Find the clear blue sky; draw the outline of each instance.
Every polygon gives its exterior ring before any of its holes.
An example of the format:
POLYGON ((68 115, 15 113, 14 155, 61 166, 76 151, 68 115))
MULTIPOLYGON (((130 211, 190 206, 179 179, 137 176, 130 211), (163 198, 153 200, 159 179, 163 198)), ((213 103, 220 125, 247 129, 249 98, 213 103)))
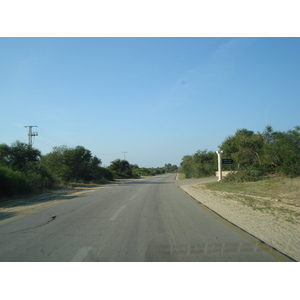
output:
POLYGON ((100 158, 106 167, 115 159, 125 157, 122 152, 126 151, 126 159, 132 164, 137 164, 141 167, 160 167, 167 163, 179 165, 183 156, 193 154, 198 150, 216 150, 226 137, 234 134, 237 129, 245 128, 256 132, 261 131, 268 125, 279 131, 287 131, 300 123, 300 38, 0 38, 0 143, 10 144, 17 140, 27 142, 28 125, 37 125, 38 136, 34 138, 34 146, 47 155, 54 146, 65 145, 72 147, 82 145, 100 158))

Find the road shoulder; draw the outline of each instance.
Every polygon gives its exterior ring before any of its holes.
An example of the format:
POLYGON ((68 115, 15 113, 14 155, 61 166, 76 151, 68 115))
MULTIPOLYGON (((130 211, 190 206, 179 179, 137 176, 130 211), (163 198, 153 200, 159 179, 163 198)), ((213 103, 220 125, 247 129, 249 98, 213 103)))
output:
POLYGON ((201 180, 182 180, 176 183, 180 188, 193 198, 230 222, 234 224, 283 253, 293 258, 298 261, 300 261, 300 228, 299 224, 294 224, 285 220, 284 217, 276 216, 261 211, 257 211, 233 199, 226 199, 222 197, 218 193, 207 190, 202 184, 206 180, 199 181, 201 180))

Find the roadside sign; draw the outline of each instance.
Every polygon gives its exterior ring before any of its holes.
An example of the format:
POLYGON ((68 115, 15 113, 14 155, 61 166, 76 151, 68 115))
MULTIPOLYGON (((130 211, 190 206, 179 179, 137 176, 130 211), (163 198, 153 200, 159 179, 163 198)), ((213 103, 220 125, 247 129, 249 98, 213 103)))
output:
POLYGON ((222 164, 232 164, 234 161, 231 159, 222 159, 222 164))

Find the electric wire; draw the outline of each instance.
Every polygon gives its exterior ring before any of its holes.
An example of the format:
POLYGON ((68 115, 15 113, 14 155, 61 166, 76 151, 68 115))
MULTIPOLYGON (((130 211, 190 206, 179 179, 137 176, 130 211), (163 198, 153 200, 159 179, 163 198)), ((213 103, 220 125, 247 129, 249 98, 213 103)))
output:
MULTIPOLYGON (((68 146, 69 145, 73 147, 77 147, 75 145, 68 142, 47 131, 39 126, 38 125, 39 131, 39 137, 42 137, 51 140, 51 141, 56 143, 60 143, 60 145, 64 145, 68 146)), ((121 154, 119 153, 106 153, 94 152, 93 150, 93 154, 97 155, 106 156, 115 156, 121 154)), ((51 146, 48 144, 47 144, 39 139, 36 140, 52 148, 56 146, 51 146)))
POLYGON ((43 136, 57 143, 59 143, 64 145, 68 145, 75 146, 63 139, 62 139, 40 127, 38 127, 41 131, 42 136, 43 136))

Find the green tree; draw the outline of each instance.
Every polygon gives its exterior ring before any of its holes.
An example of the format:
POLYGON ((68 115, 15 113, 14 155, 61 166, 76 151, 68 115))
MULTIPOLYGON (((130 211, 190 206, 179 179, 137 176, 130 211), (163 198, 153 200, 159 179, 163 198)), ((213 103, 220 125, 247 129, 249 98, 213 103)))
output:
POLYGON ((188 155, 183 157, 181 164, 181 169, 185 175, 186 178, 190 178, 193 177, 197 178, 210 176, 215 174, 215 173, 217 169, 217 156, 214 152, 205 150, 202 151, 200 150, 193 155, 188 155))
POLYGON ((195 153, 193 157, 194 169, 193 173, 196 178, 211 176, 211 175, 215 174, 215 173, 217 169, 217 154, 211 151, 204 150, 202 151, 200 150, 195 153))
POLYGON ((165 164, 164 167, 165 172, 176 172, 178 168, 177 165, 172 165, 169 163, 167 164, 165 164))
POLYGON ((92 172, 94 167, 99 165, 101 161, 95 157, 93 158, 90 150, 85 149, 83 146, 78 146, 73 149, 71 148, 65 150, 63 160, 65 165, 69 167, 70 173, 70 180, 81 181, 89 181, 93 179, 92 172))
POLYGON ((35 163, 39 162, 41 156, 41 152, 37 149, 33 148, 26 144, 18 141, 17 141, 10 146, 9 146, 5 144, 1 144, 0 147, 0 164, 7 167, 11 168, 16 171, 24 171, 28 163, 35 163))
POLYGON ((12 187, 16 187, 14 193, 8 192, 8 194, 14 194, 23 193, 34 190, 40 190, 53 187, 55 183, 54 179, 44 167, 40 165, 41 152, 38 150, 18 141, 9 146, 5 144, 0 145, 0 164, 10 169, 12 171, 6 171, 2 174, 6 179, 2 178, 3 181, 7 186, 6 190, 12 189, 12 187))
POLYGON ((90 150, 86 149, 82 146, 78 146, 74 148, 69 148, 65 146, 58 147, 54 147, 52 152, 41 158, 42 165, 46 167, 55 177, 62 181, 67 182, 73 181, 80 182, 80 181, 87 182, 92 180, 99 179, 99 174, 103 174, 103 172, 101 173, 99 168, 101 164, 101 160, 97 157, 92 155, 90 150))
MULTIPOLYGON (((251 175, 251 171, 257 173, 266 174, 274 172, 280 172, 286 176, 300 176, 300 128, 298 125, 292 130, 285 132, 275 132, 269 124, 262 133, 255 133, 246 129, 238 130, 235 135, 227 138, 222 144, 220 148, 223 150, 223 156, 234 159, 236 163, 233 167, 237 166, 238 169, 249 170, 249 176, 255 178, 251 175)), ((232 175, 233 179, 236 176, 232 175)))
POLYGON ((296 126, 294 130, 290 130, 287 132, 278 132, 273 136, 275 136, 274 140, 272 147, 268 147, 270 152, 270 148, 272 152, 272 162, 282 174, 289 177, 293 177, 300 176, 300 127, 296 126))
POLYGON ((234 136, 227 137, 220 147, 223 152, 223 157, 232 158, 239 169, 241 167, 247 168, 254 165, 257 167, 261 165, 261 157, 263 154, 263 140, 262 136, 246 129, 240 129, 236 131, 234 136))
POLYGON ((185 175, 186 178, 191 178, 193 175, 193 159, 192 155, 187 155, 182 158, 182 161, 180 165, 182 170, 185 175))
POLYGON ((278 137, 277 139, 278 133, 274 132, 273 128, 271 126, 267 126, 263 132, 262 133, 258 133, 263 141, 263 153, 261 156, 261 169, 264 174, 265 174, 278 171, 278 150, 277 143, 278 137))
POLYGON ((130 165, 128 161, 127 160, 123 160, 117 159, 113 161, 112 161, 110 166, 107 168, 114 174, 116 178, 131 178, 133 175, 133 173, 130 165))
POLYGON ((66 160, 64 159, 64 155, 68 148, 67 146, 62 146, 58 147, 54 147, 52 152, 46 155, 41 158, 41 163, 58 181, 67 182, 71 180, 71 168, 66 164, 66 160))

